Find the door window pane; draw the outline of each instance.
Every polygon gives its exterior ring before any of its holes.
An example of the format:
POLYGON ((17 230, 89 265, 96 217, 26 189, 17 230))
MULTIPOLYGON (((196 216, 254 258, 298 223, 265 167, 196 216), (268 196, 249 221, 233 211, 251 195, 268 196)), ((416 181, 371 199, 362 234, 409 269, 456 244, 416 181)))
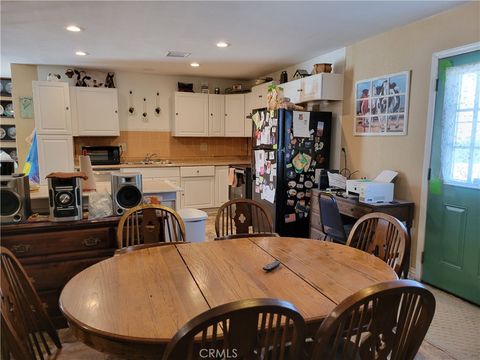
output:
POLYGON ((479 119, 480 79, 480 63, 449 67, 446 72, 445 91, 442 119, 442 140, 441 163, 444 182, 456 185, 474 187, 480 187, 480 123, 479 119))

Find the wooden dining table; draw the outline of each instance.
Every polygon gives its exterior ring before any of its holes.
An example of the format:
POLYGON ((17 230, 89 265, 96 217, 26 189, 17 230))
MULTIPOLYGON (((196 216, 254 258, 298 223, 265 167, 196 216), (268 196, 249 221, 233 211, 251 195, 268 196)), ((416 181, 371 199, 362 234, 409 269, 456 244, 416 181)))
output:
POLYGON ((131 358, 159 358, 167 345, 180 327, 193 317, 211 308, 236 300, 252 298, 276 298, 293 302, 307 322, 307 335, 312 336, 324 318, 344 299, 361 289, 380 282, 398 279, 397 275, 386 263, 370 254, 342 245, 329 242, 307 239, 279 237, 253 237, 241 239, 179 244, 143 249, 110 258, 87 268, 69 281, 60 295, 60 307, 75 335, 86 344, 101 351, 131 358), (279 259, 281 266, 270 272, 264 272, 263 266, 279 259))

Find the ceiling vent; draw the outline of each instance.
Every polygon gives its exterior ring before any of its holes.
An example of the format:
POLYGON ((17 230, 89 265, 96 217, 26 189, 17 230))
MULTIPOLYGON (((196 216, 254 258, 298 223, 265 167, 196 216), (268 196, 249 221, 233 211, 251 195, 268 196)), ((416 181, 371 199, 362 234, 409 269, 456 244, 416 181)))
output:
POLYGON ((181 58, 185 58, 191 55, 192 54, 188 52, 176 51, 166 51, 168 52, 164 55, 167 57, 181 58))

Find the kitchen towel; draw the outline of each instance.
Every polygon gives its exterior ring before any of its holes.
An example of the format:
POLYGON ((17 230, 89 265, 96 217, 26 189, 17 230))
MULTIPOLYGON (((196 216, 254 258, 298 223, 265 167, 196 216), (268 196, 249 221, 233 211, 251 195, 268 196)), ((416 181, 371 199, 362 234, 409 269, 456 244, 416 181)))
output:
POLYGON ((82 187, 84 191, 92 191, 96 190, 96 185, 92 167, 90 159, 90 156, 86 155, 79 155, 79 157, 80 171, 85 173, 87 177, 87 179, 82 180, 82 187))

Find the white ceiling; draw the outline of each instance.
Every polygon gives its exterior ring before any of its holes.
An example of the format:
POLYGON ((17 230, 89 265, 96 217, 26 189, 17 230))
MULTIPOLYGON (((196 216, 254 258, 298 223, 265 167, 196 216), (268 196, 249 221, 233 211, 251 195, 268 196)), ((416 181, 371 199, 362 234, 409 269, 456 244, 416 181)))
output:
POLYGON ((9 63, 46 64, 117 70, 129 70, 176 75, 194 75, 238 79, 251 79, 303 61, 385 31, 448 9, 463 3, 458 1, 386 1, 256 2, 200 2, 80 1, 30 2, 1 0, 1 74, 9 75, 9 63), (188 59, 168 59, 163 56, 167 50, 187 51, 193 53, 188 59), (63 28, 70 24, 75 24, 86 29, 80 33, 70 33, 63 28), (219 49, 214 45, 220 40, 226 40, 232 44, 229 48, 219 49), (82 57, 74 55, 75 50, 87 51, 90 56, 82 57), (195 69, 188 66, 191 61, 197 61, 202 65, 195 69))

